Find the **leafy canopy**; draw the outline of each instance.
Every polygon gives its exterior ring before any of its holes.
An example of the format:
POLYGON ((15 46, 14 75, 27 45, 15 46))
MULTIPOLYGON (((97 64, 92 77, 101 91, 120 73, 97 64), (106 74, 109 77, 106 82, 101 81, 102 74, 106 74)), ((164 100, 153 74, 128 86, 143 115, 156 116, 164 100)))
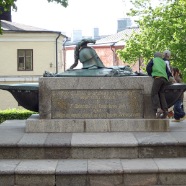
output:
POLYGON ((162 52, 167 49, 171 51, 172 57, 171 62, 171 66, 178 67, 181 71, 185 82, 186 80, 186 20, 186 0, 158 0, 159 3, 156 7, 152 4, 156 1, 148 0, 131 0, 132 5, 133 3, 134 8, 130 10, 129 16, 138 16, 139 18, 137 22, 139 26, 140 32, 134 32, 126 42, 125 48, 117 51, 119 58, 126 62, 130 64, 136 63, 139 58, 143 58, 144 62, 144 68, 149 61, 153 56, 154 52, 158 51, 162 52))

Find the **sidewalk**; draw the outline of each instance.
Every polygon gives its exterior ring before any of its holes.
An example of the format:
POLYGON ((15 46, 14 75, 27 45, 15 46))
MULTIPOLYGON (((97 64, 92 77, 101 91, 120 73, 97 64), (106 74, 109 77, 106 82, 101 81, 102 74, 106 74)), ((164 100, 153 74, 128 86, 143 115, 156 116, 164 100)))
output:
POLYGON ((30 185, 51 186, 65 186, 69 185, 76 186, 108 186, 121 185, 126 186, 131 185, 142 185, 146 186, 165 185, 186 185, 186 120, 179 123, 170 122, 170 132, 129 132, 83 133, 25 133, 25 120, 8 120, 0 125, 0 186, 17 185, 22 185, 26 186, 30 185))

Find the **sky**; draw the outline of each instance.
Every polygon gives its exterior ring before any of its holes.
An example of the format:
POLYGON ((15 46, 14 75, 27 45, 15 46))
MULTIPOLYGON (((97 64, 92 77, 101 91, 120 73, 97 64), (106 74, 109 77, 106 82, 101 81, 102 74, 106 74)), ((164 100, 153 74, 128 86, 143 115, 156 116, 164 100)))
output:
POLYGON ((17 6, 17 11, 12 11, 12 21, 14 22, 46 29, 56 31, 60 31, 69 37, 73 30, 82 30, 82 34, 85 36, 87 35, 91 35, 93 28, 99 28, 99 35, 106 35, 113 34, 117 32, 117 21, 118 19, 126 17, 126 12, 130 9, 130 5, 122 0, 68 0, 69 4, 67 8, 64 7, 54 2, 50 3, 46 0, 17 0, 16 4, 17 6))

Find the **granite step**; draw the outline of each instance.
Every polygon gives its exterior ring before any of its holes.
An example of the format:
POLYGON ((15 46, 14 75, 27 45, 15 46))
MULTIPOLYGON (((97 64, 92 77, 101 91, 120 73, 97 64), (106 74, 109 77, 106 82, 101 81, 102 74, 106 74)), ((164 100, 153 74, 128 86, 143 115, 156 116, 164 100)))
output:
POLYGON ((14 121, 7 121, 0 125, 0 159, 110 159, 114 158, 125 159, 150 158, 167 158, 186 157, 186 121, 178 124, 172 123, 170 132, 116 132, 94 133, 25 133, 25 121, 16 120, 14 121))
POLYGON ((82 159, 75 160, 69 159, 47 160, 49 159, 35 160, 16 160, 18 159, 10 160, 5 159, 0 161, 0 185, 6 186, 10 185, 23 186, 37 186, 35 185, 44 186, 111 186, 136 186, 175 185, 186 185, 186 158, 156 158, 152 159, 101 159, 88 159, 80 160, 82 159))
POLYGON ((119 119, 113 118, 115 119, 40 119, 40 118, 39 114, 34 114, 26 120, 26 124, 25 131, 29 133, 61 133, 59 132, 68 133, 89 133, 110 132, 165 132, 169 131, 169 123, 170 123, 168 119, 146 119, 142 118, 134 119, 119 119))

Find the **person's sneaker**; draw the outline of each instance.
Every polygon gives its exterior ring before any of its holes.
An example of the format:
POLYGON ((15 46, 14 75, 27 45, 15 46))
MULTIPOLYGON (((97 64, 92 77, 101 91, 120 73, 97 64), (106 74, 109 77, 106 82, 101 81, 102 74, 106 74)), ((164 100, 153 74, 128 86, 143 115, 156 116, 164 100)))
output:
POLYGON ((158 119, 159 118, 163 118, 164 117, 164 113, 162 109, 160 108, 158 108, 156 114, 156 118, 158 119))
POLYGON ((184 121, 186 118, 186 116, 182 117, 184 118, 180 118, 180 121, 184 121))
POLYGON ((168 118, 168 111, 164 111, 163 114, 164 115, 160 118, 164 119, 168 118))
POLYGON ((173 120, 171 121, 173 122, 180 122, 180 119, 175 119, 173 120))

